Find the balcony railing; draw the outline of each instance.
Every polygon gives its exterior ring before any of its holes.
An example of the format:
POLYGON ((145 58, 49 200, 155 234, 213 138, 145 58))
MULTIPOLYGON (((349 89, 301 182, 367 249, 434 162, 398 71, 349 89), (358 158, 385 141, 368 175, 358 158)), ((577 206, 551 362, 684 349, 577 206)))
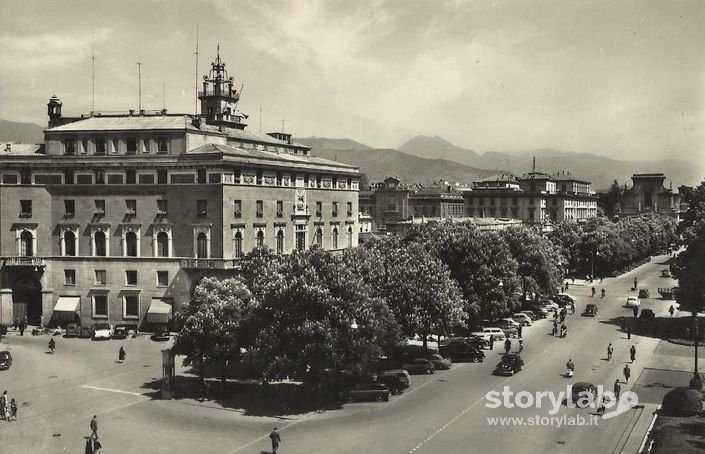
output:
POLYGON ((32 267, 41 267, 45 266, 45 262, 44 258, 40 257, 5 257, 4 260, 4 266, 11 266, 15 267, 19 266, 32 267))
POLYGON ((234 269, 239 267, 237 260, 216 258, 209 259, 201 258, 193 258, 191 259, 181 259, 180 264, 181 268, 186 269, 234 269))

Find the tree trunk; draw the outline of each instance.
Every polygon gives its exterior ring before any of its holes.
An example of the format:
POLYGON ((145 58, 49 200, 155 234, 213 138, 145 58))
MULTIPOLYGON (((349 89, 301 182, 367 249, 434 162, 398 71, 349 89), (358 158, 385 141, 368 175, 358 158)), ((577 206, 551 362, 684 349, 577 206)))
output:
POLYGON ((422 332, 422 343, 424 350, 426 350, 428 345, 427 334, 425 331, 423 334, 422 332))
POLYGON ((200 384, 202 388, 205 387, 205 360, 204 355, 201 355, 201 357, 199 367, 199 376, 200 384))

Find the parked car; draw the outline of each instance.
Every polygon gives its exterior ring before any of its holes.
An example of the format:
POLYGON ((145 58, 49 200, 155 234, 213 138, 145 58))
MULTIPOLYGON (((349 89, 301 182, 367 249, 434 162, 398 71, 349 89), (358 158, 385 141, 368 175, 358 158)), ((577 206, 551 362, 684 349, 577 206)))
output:
POLYGON ((128 329, 126 325, 122 324, 117 324, 114 329, 111 337, 114 339, 126 339, 128 334, 128 329))
POLYGON ((80 334, 81 328, 79 324, 77 323, 70 323, 66 326, 65 337, 76 337, 80 334))
POLYGON ((520 355, 516 354, 505 354, 499 364, 496 367, 493 373, 496 375, 513 375, 522 369, 524 362, 520 355))
POLYGON ((527 314, 521 313, 516 313, 512 315, 512 319, 523 326, 529 326, 532 324, 532 320, 527 314))
POLYGON ((410 386, 410 377, 408 371, 401 369, 396 369, 394 370, 388 370, 377 374, 376 381, 387 386, 392 394, 398 394, 410 386))
POLYGON ((389 389, 385 384, 372 382, 374 383, 367 383, 358 385, 349 390, 347 396, 350 401, 388 401, 391 393, 389 389))
POLYGON ((638 294, 639 298, 649 298, 650 296, 650 290, 645 288, 641 288, 643 289, 639 289, 639 293, 638 294))
POLYGON ((111 326, 107 323, 96 323, 93 331, 92 340, 109 340, 111 337, 111 326))
POLYGON ((518 329, 520 325, 520 323, 511 318, 504 318, 496 321, 497 322, 492 323, 493 326, 496 326, 502 329, 509 327, 510 328, 514 328, 518 329))
POLYGON ((586 408, 589 404, 597 399, 597 388, 593 384, 586 382, 577 382, 571 386, 571 402, 577 405, 582 408, 586 408))
POLYGON ((494 327, 487 327, 489 328, 484 328, 480 331, 471 333, 471 335, 483 338, 486 342, 490 342, 489 341, 490 336, 494 336, 494 341, 504 341, 506 337, 502 329, 494 327))
POLYGON ((474 338, 453 338, 446 340, 444 344, 439 345, 439 353, 446 358, 448 358, 455 362, 464 361, 481 362, 484 358, 484 354, 481 349, 487 344, 484 339, 474 338))
POLYGON ((91 338, 93 335, 93 330, 91 327, 87 326, 81 326, 77 332, 77 337, 82 338, 91 338))
POLYGON ((536 320, 537 318, 536 314, 531 310, 524 310, 519 312, 525 314, 531 319, 532 322, 536 320))
POLYGON ((154 333, 151 337, 152 340, 157 341, 166 341, 170 339, 170 334, 168 329, 166 325, 158 325, 155 329, 154 333))
POLYGON ((477 347, 467 346, 457 346, 456 348, 446 354, 453 362, 471 362, 475 363, 479 362, 483 362, 485 358, 485 353, 481 349, 477 347))
POLYGON ((598 309, 598 308, 596 304, 587 304, 584 311, 583 311, 581 315, 584 316, 593 317, 597 315, 598 309))
POLYGON ((552 306, 550 311, 549 312, 548 306, 540 306, 532 305, 534 306, 530 306, 530 310, 534 315, 535 319, 540 319, 547 318, 552 311, 552 306))
POLYGON ((424 358, 417 358, 412 361, 408 363, 403 364, 402 368, 406 370, 411 374, 433 374, 435 371, 435 367, 433 363, 429 360, 424 358))
POLYGON ((627 296, 626 307, 640 307, 640 300, 635 296, 629 296, 628 298, 627 296))
POLYGON ((450 369, 452 365, 452 360, 445 358, 438 353, 434 353, 428 358, 433 364, 436 370, 443 370, 450 369))
POLYGON ((638 319, 651 320, 655 319, 655 313, 650 309, 642 309, 640 314, 638 319))
POLYGON ((11 367, 12 363, 12 356, 10 352, 8 351, 0 351, 0 370, 7 370, 11 367))

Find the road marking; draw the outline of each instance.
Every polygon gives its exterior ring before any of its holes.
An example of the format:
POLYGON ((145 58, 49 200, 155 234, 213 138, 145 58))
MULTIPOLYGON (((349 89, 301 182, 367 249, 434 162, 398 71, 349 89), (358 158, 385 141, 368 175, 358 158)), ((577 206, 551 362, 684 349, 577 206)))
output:
MULTIPOLYGON (((269 433, 257 438, 245 444, 240 446, 232 451, 230 451, 226 454, 234 454, 246 448, 269 438, 269 433)), ((294 421, 282 427, 277 429, 280 433, 291 427, 301 422, 306 420, 317 413, 313 412, 300 419, 294 421)))
POLYGON ((106 388, 88 385, 83 385, 82 388, 92 389, 102 391, 125 394, 142 397, 147 397, 140 393, 138 393, 127 391, 116 389, 106 388))

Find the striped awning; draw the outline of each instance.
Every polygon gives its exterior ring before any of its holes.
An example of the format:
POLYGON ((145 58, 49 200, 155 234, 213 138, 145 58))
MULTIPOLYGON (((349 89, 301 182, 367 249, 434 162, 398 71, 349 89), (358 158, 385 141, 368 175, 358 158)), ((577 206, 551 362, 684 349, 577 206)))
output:
POLYGON ((172 305, 159 298, 152 298, 150 305, 147 312, 146 317, 147 321, 151 323, 167 323, 171 317, 172 311, 172 305))
POLYGON ((73 321, 76 315, 76 311, 80 304, 80 297, 76 296, 60 296, 53 310, 53 315, 55 319, 60 320, 64 320, 73 321))

